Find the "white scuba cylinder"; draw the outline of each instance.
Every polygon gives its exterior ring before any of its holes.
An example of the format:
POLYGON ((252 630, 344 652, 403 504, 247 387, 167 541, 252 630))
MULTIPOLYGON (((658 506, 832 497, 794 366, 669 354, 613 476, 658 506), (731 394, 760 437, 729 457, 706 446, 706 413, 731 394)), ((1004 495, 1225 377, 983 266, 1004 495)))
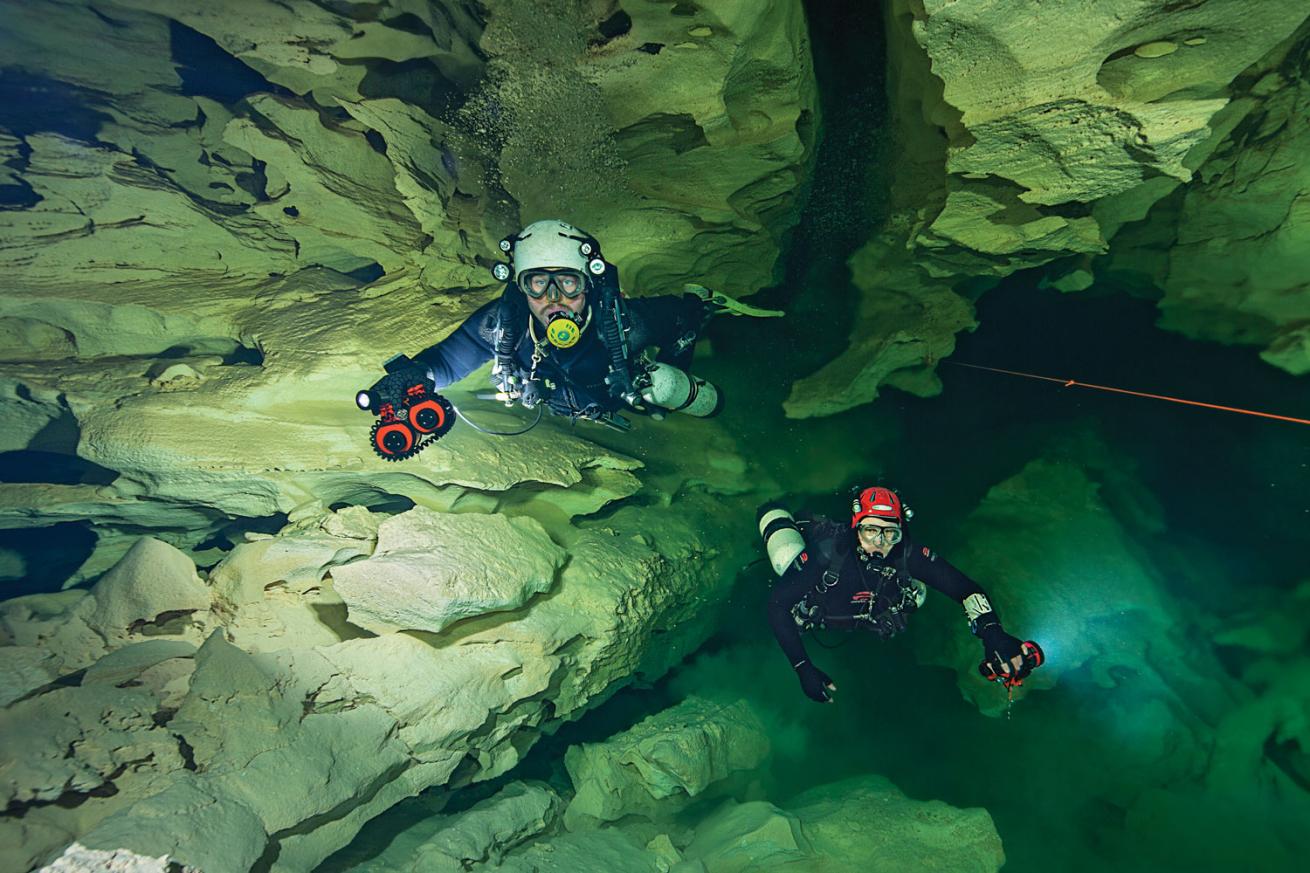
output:
POLYGON ((793 517, 787 510, 780 508, 770 508, 759 517, 759 530, 764 542, 769 561, 777 575, 782 576, 804 550, 806 545, 793 517))
POLYGON ((641 396, 648 403, 674 411, 680 411, 698 417, 708 417, 720 409, 720 395, 717 387, 703 379, 692 376, 677 368, 664 363, 654 363, 647 372, 649 384, 641 390, 641 396))

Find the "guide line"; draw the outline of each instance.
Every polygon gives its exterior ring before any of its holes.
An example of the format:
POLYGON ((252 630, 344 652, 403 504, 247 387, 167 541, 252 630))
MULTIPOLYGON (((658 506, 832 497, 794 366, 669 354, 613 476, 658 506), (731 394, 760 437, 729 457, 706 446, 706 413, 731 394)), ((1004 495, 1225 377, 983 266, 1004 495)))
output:
POLYGON ((1083 382, 1071 378, 1065 379, 956 361, 947 360, 942 362, 957 366, 1033 379, 1058 383, 1065 387, 1080 387, 1152 399, 1160 400, 1209 409, 1236 413, 1307 425, 1310 425, 1310 419, 1301 418, 1181 398, 1083 382))

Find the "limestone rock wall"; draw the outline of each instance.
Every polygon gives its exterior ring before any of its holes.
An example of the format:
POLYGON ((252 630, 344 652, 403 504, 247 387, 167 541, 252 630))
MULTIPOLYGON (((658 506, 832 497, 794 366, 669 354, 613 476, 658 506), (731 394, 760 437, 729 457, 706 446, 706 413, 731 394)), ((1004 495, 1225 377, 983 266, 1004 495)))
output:
MULTIPOLYGON (((425 349, 499 292, 487 272, 501 235, 539 217, 559 216, 597 233, 631 294, 677 292, 689 281, 742 295, 769 282, 813 152, 816 101, 804 18, 799 0, 700 6, 654 2, 238 2, 182 6, 153 0, 86 2, 5 5, 0 112, 0 444, 13 480, 0 486, 0 526, 14 531, 63 524, 89 532, 95 547, 67 583, 97 586, 11 599, 0 605, 4 869, 31 869, 69 845, 171 859, 206 870, 309 870, 383 810, 429 787, 451 791, 510 770, 544 730, 580 714, 635 677, 657 677, 708 636, 727 586, 750 550, 748 465, 735 441, 713 422, 665 422, 658 438, 636 429, 640 460, 585 427, 549 419, 524 436, 495 440, 462 425, 414 461, 387 465, 367 447, 368 420, 350 401, 393 353, 425 349)), ((494 407, 474 414, 485 427, 519 427, 521 417, 494 407)))
MULTIPOLYGON (((387 625, 358 619, 352 596, 335 585, 372 553, 388 554, 389 529, 409 523, 407 537, 428 536, 432 562, 443 563, 442 550, 471 542, 454 521, 473 524, 479 513, 465 513, 440 524, 422 507, 387 520, 360 508, 325 513, 235 551, 199 585, 185 556, 160 543, 134 549, 91 593, 76 591, 14 599, 2 604, 5 675, 21 678, 0 718, 7 743, 0 771, 7 813, 0 819, 5 869, 27 869, 75 839, 88 848, 167 856, 207 871, 241 871, 263 864, 277 870, 307 870, 351 840, 368 819, 426 788, 453 790, 509 771, 552 721, 576 716, 633 677, 658 677, 708 636, 732 578, 730 568, 747 561, 749 524, 706 527, 722 498, 687 495, 677 507, 619 510, 603 525, 574 531, 567 542, 568 566, 552 565, 548 546, 540 585, 515 601, 468 603, 455 615, 446 596, 466 584, 479 591, 482 567, 445 568, 424 590, 397 585, 372 590, 370 615, 388 615, 387 625), (190 567, 168 572, 134 558, 144 547, 190 567), (117 611, 102 615, 101 600, 126 590, 136 595, 112 599, 117 611)), ((476 543, 486 552, 527 561, 543 550, 524 535, 546 537, 539 524, 513 526, 489 516, 476 543)))
POLYGON ((1270 344, 1270 361, 1301 360, 1305 301, 1295 208, 1301 190, 1303 125, 1295 122, 1304 51, 1287 45, 1310 14, 1310 5, 1225 2, 1165 4, 1136 0, 1070 5, 1033 2, 898 0, 887 5, 890 109, 896 157, 885 177, 874 171, 870 184, 890 189, 891 214, 872 240, 851 258, 852 278, 863 293, 846 353, 793 387, 786 413, 793 418, 830 414, 873 399, 882 383, 927 396, 940 389, 931 368, 954 350, 953 335, 974 325, 970 305, 956 293, 966 282, 972 291, 1020 270, 1049 265, 1054 287, 1072 292, 1091 285, 1095 260, 1107 253, 1117 232, 1183 185, 1189 208, 1179 218, 1177 236, 1151 252, 1170 265, 1161 271, 1163 322, 1197 335, 1270 344), (1227 136, 1237 116, 1248 121, 1197 177, 1197 169, 1227 136), (1250 259, 1224 257, 1232 246, 1251 253, 1250 259), (1260 64, 1269 75, 1243 75, 1260 64))
MULTIPOLYGON (((0 524, 12 528, 84 523, 97 539, 96 552, 71 582, 102 574, 143 527, 186 550, 223 535, 235 519, 276 518, 308 503, 416 501, 441 509, 477 490, 503 491, 533 475, 481 438, 451 437, 424 472, 382 470, 361 438, 368 425, 349 401, 391 354, 425 349, 498 292, 487 271, 501 235, 542 216, 559 215, 599 235, 630 293, 679 292, 687 281, 746 294, 769 282, 813 151, 816 99, 800 2, 719 4, 712 10, 653 2, 411 3, 325 5, 304 0, 184 7, 148 0, 106 4, 15 5, 7 20, 3 56, 7 108, 0 116, 5 209, 0 209, 0 416, 3 451, 58 453, 97 476, 0 486, 0 524)), ((550 480, 633 491, 602 450, 589 459, 561 460, 550 480)))
POLYGON ((854 871, 867 869, 872 857, 886 870, 955 870, 991 873, 1006 861, 992 818, 983 809, 957 809, 937 801, 915 802, 882 776, 861 775, 809 788, 780 807, 763 799, 713 799, 703 794, 696 809, 679 816, 689 799, 682 792, 700 793, 712 782, 722 784, 728 758, 768 757, 768 744, 752 734, 760 725, 759 716, 745 700, 714 702, 694 696, 598 746, 569 749, 577 791, 571 805, 598 812, 598 802, 609 806, 606 816, 560 816, 560 798, 543 786, 514 783, 467 812, 422 818, 396 835, 380 853, 354 868, 361 871, 492 870, 529 871, 649 871, 653 873, 744 873, 748 871, 811 869, 854 871), (616 789, 614 795, 602 798, 602 785, 616 789), (727 745, 707 739, 707 728, 727 745))
POLYGON ((1264 360, 1298 376, 1310 372, 1310 291, 1306 206, 1310 199, 1310 29, 1304 27, 1244 72, 1237 98, 1225 108, 1216 131, 1217 141, 1197 171, 1195 182, 1175 192, 1138 223, 1127 227, 1111 256, 1096 261, 1096 272, 1108 280, 1160 294, 1161 326, 1201 339, 1262 346, 1264 360))

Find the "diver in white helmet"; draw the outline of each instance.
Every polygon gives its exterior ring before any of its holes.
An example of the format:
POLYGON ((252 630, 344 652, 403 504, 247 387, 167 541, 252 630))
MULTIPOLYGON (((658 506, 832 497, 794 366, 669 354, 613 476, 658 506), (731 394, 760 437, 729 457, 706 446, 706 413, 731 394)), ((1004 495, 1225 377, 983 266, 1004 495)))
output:
POLYGON ((493 376, 501 401, 533 407, 543 402, 552 412, 626 428, 628 422, 616 413, 627 408, 645 413, 680 411, 702 417, 716 414, 723 400, 714 385, 687 373, 697 337, 718 298, 690 294, 625 299, 619 291, 617 269, 603 258, 598 241, 575 226, 553 219, 534 222, 499 244, 509 263, 495 263, 492 275, 508 284, 502 296, 478 309, 450 336, 415 356, 413 362, 439 389, 462 378, 489 359, 494 360, 493 376))

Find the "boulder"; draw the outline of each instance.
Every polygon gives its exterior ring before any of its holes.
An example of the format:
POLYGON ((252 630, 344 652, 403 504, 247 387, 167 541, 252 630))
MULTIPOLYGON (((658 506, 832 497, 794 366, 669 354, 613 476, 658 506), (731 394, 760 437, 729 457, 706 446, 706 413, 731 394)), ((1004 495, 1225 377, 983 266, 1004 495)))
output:
POLYGON ((380 853, 351 869, 364 873, 385 873, 389 871, 412 871, 416 873, 457 873, 487 865, 498 865, 507 852, 544 832, 554 824, 564 804, 557 795, 545 785, 520 782, 512 782, 491 797, 476 804, 467 811, 450 815, 430 814, 391 839, 380 853))
POLYGON ((380 524, 376 552, 369 558, 340 566, 333 571, 334 588, 348 606, 350 622, 379 634, 411 629, 437 633, 460 620, 489 613, 511 611, 551 588, 565 553, 549 539, 541 525, 532 519, 509 519, 501 515, 452 514, 417 508, 380 524))
POLYGON ((88 624, 110 640, 119 640, 164 624, 173 619, 208 610, 210 603, 210 590, 200 579, 190 558, 176 548, 151 537, 142 537, 92 589, 95 606, 87 618, 88 624))
POLYGON ((567 833, 550 840, 533 843, 521 851, 508 856, 496 870, 506 873, 612 873, 617 870, 626 873, 668 873, 670 867, 663 857, 646 849, 636 840, 619 830, 607 829, 580 833, 567 833))
POLYGON ((872 868, 889 873, 911 873, 916 870, 931 873, 996 873, 1006 862, 1001 840, 990 815, 983 809, 958 809, 940 801, 911 800, 887 779, 876 775, 864 775, 810 789, 788 802, 788 809, 798 820, 816 855, 827 860, 832 873, 865 871, 872 868))
POLYGON ((668 816, 716 784, 759 766, 770 754, 770 742, 763 723, 745 699, 724 703, 693 696, 673 707, 645 719, 627 730, 600 743, 587 743, 569 748, 564 761, 576 792, 565 813, 565 824, 572 830, 633 815, 653 817, 668 816))
POLYGON ((817 856, 797 817, 765 801, 738 802, 728 801, 697 825, 694 837, 684 850, 685 860, 682 866, 674 868, 677 873, 700 871, 707 873, 741 873, 814 861, 817 856))

